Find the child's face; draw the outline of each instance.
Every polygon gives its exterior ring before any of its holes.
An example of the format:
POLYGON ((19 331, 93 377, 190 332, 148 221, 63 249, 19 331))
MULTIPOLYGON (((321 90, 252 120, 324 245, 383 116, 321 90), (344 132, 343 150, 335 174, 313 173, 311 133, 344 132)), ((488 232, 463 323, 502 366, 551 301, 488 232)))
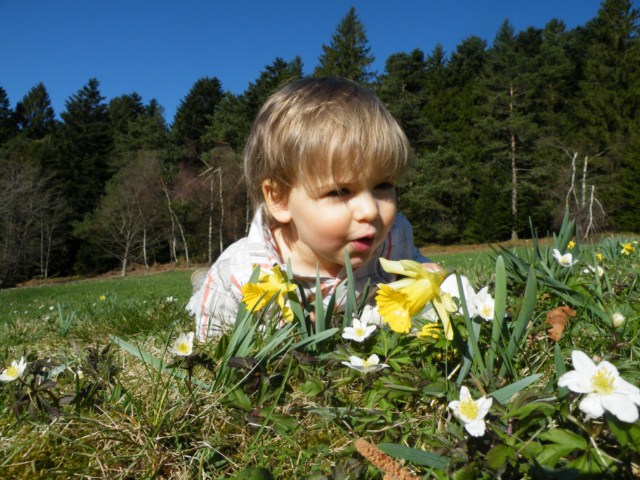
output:
POLYGON ((336 276, 344 265, 344 251, 348 252, 353 269, 357 268, 370 258, 386 237, 393 223, 396 213, 396 198, 394 185, 385 177, 371 175, 367 179, 349 180, 344 182, 329 180, 309 189, 302 186, 292 188, 285 202, 281 203, 272 213, 282 226, 274 232, 284 261, 291 260, 293 269, 298 273, 315 275, 317 266, 324 275, 336 276))

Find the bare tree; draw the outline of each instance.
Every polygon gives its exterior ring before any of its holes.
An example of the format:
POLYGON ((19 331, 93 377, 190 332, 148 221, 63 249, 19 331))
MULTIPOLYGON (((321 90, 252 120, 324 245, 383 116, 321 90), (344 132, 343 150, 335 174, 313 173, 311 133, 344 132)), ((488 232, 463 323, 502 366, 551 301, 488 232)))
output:
POLYGON ((49 184, 48 179, 41 177, 36 167, 23 160, 2 158, 0 165, 0 285, 7 286, 36 274, 39 268, 41 275, 48 275, 48 266, 54 246, 59 243, 55 235, 63 220, 64 201, 49 184))
POLYGON ((563 147, 563 149, 571 161, 569 184, 565 197, 565 209, 570 212, 574 219, 579 232, 582 232, 583 239, 586 239, 592 232, 600 227, 604 221, 605 213, 604 209, 602 205, 595 195, 595 185, 588 182, 588 167, 590 159, 598 157, 604 154, 604 151, 592 156, 584 154, 581 172, 582 170, 581 178, 576 180, 577 172, 578 168, 576 164, 579 154, 577 150, 568 149, 563 147), (579 186, 575 185, 579 182, 579 186))
POLYGON ((149 242, 148 232, 158 217, 158 207, 161 198, 159 161, 151 154, 143 152, 132 162, 124 166, 107 184, 105 194, 101 199, 96 211, 86 217, 75 233, 86 240, 100 247, 106 255, 117 258, 121 266, 121 276, 126 276, 127 270, 130 260, 136 260, 140 253, 147 265, 147 249, 149 242))

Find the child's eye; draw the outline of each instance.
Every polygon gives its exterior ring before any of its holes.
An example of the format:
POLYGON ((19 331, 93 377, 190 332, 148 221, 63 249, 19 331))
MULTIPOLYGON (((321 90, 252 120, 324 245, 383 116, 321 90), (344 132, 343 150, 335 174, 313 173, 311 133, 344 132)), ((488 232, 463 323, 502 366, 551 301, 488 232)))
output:
POLYGON ((327 192, 324 196, 329 197, 342 197, 347 196, 352 192, 347 188, 337 188, 335 189, 327 192))
POLYGON ((395 188, 394 184, 390 182, 382 182, 374 186, 374 188, 377 190, 387 190, 395 188))

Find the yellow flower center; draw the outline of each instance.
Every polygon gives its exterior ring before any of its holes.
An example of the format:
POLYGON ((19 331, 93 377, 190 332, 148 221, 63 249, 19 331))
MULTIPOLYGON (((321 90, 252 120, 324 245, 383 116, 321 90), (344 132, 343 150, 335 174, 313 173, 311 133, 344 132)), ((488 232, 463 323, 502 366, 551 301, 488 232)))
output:
POLYGON ((602 395, 606 395, 611 394, 614 390, 614 377, 612 373, 607 371, 606 369, 600 368, 592 378, 592 386, 595 393, 602 395))
POLYGON ((471 420, 475 420, 478 415, 478 407, 476 402, 471 398, 467 398, 461 401, 459 406, 459 410, 461 414, 462 414, 467 418, 471 420))
POLYGON ((366 334, 366 330, 364 328, 360 327, 356 328, 355 327, 354 331, 356 335, 356 336, 361 337, 365 335, 366 334))
POLYGON ((18 377, 19 373, 17 366, 13 365, 11 366, 10 366, 5 370, 5 374, 7 377, 14 378, 14 379, 18 377))
POLYGON ((184 355, 188 355, 190 352, 189 344, 185 342, 181 343, 179 343, 176 350, 181 354, 184 355))
POLYGON ((481 316, 486 318, 487 317, 492 316, 492 309, 490 305, 483 305, 480 310, 480 312, 481 316))

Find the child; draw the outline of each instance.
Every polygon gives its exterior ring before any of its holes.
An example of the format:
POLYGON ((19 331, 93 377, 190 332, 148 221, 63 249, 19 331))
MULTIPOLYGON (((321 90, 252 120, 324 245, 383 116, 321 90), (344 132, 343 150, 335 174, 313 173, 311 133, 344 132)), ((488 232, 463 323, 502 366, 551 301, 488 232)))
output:
POLYGON ((286 85, 267 100, 255 119, 244 153, 244 167, 248 191, 256 212, 247 237, 228 247, 211 267, 202 286, 191 299, 187 308, 195 314, 197 337, 201 340, 234 322, 242 295, 241 288, 249 279, 256 265, 267 269, 279 264, 283 272, 290 261, 296 283, 302 285, 309 301, 316 295, 316 277, 319 272, 323 299, 328 299, 335 290, 339 302, 344 296, 344 253, 348 252, 354 275, 356 292, 360 293, 369 279, 372 287, 367 301, 372 304, 376 284, 394 280, 394 275, 382 271, 379 258, 416 260, 435 269, 439 267, 420 254, 413 243, 412 229, 406 218, 396 213, 395 185, 410 161, 410 148, 407 138, 396 121, 373 94, 349 81, 326 78, 307 78, 286 85))

